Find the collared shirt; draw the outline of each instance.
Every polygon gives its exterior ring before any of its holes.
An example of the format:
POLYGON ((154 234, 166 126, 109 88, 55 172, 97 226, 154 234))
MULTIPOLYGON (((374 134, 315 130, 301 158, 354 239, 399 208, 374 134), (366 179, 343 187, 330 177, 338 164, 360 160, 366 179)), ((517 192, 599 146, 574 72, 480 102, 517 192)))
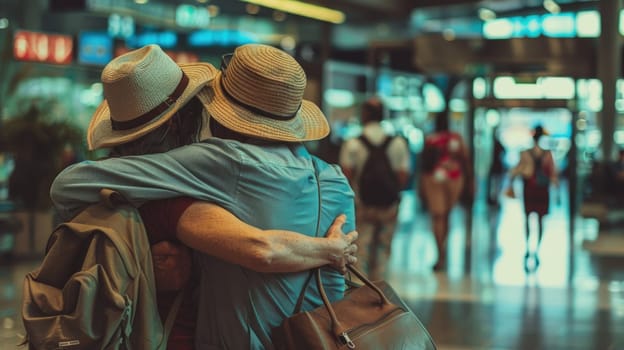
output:
MULTIPOLYGON (((149 200, 185 195, 215 203, 230 211, 243 221, 263 229, 281 229, 299 232, 312 236, 316 233, 318 202, 318 192, 312 158, 303 146, 298 144, 287 145, 253 144, 212 138, 203 142, 175 149, 166 153, 84 162, 68 167, 55 180, 51 188, 51 197, 60 214, 68 219, 87 203, 98 201, 100 188, 116 189, 136 205, 149 200)), ((203 255, 200 257, 202 270, 200 299, 196 343, 196 348, 263 349, 270 346, 270 330, 292 313, 297 298, 307 277, 308 272, 275 274, 259 273, 203 255)), ((346 232, 355 229, 353 194, 347 180, 338 167, 317 160, 322 205, 320 221, 319 235, 323 235, 329 228, 335 217, 342 213, 347 214, 347 222, 342 229, 346 232)), ((332 269, 323 269, 323 283, 330 299, 335 300, 341 297, 344 290, 344 277, 332 269)), ((308 309, 322 305, 315 283, 310 283, 303 308, 308 309)))

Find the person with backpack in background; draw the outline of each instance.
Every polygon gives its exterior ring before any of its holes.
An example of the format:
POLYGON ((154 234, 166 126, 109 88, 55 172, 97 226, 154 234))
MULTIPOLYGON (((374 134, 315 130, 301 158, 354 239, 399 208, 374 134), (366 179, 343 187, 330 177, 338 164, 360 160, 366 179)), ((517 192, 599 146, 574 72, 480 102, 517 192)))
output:
POLYGON ((537 255, 543 235, 543 217, 549 212, 550 200, 550 184, 558 186, 558 176, 552 152, 543 148, 538 144, 543 135, 549 135, 542 125, 536 125, 533 130, 532 135, 534 143, 530 149, 525 150, 520 153, 520 159, 517 165, 509 171, 509 184, 506 194, 510 197, 515 197, 513 186, 514 179, 521 175, 523 182, 523 192, 524 210, 526 217, 525 223, 526 241, 526 250, 524 258, 525 270, 528 272, 535 269, 539 266, 539 259, 537 255), (532 253, 529 245, 530 231, 530 219, 531 213, 537 214, 537 244, 534 252, 532 253), (531 264, 531 257, 533 257, 533 264, 531 264))
POLYGON ((435 118, 435 131, 426 137, 422 154, 422 173, 419 180, 418 190, 422 205, 430 214, 432 223, 432 228, 438 251, 438 259, 433 268, 436 271, 445 269, 447 260, 447 239, 449 231, 449 216, 451 211, 460 200, 466 204, 470 204, 474 195, 474 187, 471 158, 461 135, 449 130, 448 118, 446 113, 436 113, 435 118))
POLYGON ((356 220, 359 234, 357 258, 359 267, 373 280, 383 279, 391 250, 391 246, 397 223, 400 192, 406 185, 409 173, 409 151, 407 143, 403 137, 390 135, 383 129, 381 123, 383 119, 384 107, 380 98, 375 96, 365 101, 361 109, 361 122, 364 128, 360 136, 345 141, 339 155, 339 163, 356 194, 356 220))

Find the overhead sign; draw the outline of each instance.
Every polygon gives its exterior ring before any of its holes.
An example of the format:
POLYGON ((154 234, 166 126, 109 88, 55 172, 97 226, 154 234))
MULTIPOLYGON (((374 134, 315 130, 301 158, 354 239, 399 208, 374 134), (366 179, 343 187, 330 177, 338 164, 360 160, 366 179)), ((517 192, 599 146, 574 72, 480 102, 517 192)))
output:
POLYGON ((176 9, 176 24, 182 27, 191 28, 206 28, 209 26, 211 17, 209 11, 204 7, 198 7, 190 5, 179 5, 176 9))
POLYGON ((73 41, 71 36, 28 31, 16 31, 14 35, 13 50, 14 57, 19 60, 28 61, 32 61, 56 64, 71 64, 73 55, 73 41))
POLYGON ((105 32, 80 32, 78 40, 78 62, 84 64, 105 65, 112 59, 113 53, 113 39, 105 32))

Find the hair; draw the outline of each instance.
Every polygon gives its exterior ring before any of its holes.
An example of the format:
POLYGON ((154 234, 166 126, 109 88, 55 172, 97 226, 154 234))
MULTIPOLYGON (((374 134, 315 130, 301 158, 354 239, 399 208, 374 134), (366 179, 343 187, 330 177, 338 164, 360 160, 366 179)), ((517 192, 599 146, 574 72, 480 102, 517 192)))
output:
POLYGON ((193 143, 199 141, 199 136, 202 126, 202 120, 203 106, 199 98, 193 97, 190 101, 177 111, 171 119, 165 123, 149 133, 129 142, 114 146, 109 153, 109 157, 147 154, 165 152, 171 149, 193 143))
POLYGON ((362 104, 361 111, 361 121, 363 125, 370 122, 381 122, 383 119, 384 105, 379 97, 371 97, 362 104))
POLYGON ((541 125, 537 125, 534 129, 533 134, 533 138, 536 143, 544 134, 544 130, 542 126, 541 125))
POLYGON ((224 139, 229 139, 236 140, 242 142, 249 140, 252 136, 245 135, 238 132, 232 130, 219 123, 215 118, 211 116, 209 122, 209 126, 211 134, 216 137, 224 139))
POLYGON ((251 140, 262 140, 266 144, 271 144, 275 145, 280 144, 290 144, 293 142, 266 139, 250 135, 243 134, 230 129, 217 121, 214 117, 210 117, 209 122, 209 126, 212 136, 217 137, 223 139, 229 139, 234 140, 245 143, 251 140))

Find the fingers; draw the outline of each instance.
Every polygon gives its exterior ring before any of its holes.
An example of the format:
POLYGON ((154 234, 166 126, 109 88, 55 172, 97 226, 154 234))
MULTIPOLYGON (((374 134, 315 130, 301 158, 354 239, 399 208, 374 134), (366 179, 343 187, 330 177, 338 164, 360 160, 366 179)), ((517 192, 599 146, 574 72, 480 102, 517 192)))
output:
POLYGON ((180 244, 175 243, 168 241, 162 241, 151 246, 152 255, 177 255, 184 251, 184 247, 180 244))
MULTIPOLYGON (((348 255, 347 258, 347 264, 348 264, 352 265, 357 263, 357 257, 353 255, 348 255)), ((346 270, 346 267, 345 268, 346 270)))
POLYGON ((332 224, 326 233, 326 236, 330 236, 335 234, 339 234, 342 235, 342 226, 345 224, 346 220, 346 216, 345 214, 341 214, 335 218, 332 224))
POLYGON ((358 246, 357 245, 352 243, 352 244, 349 245, 345 251, 345 255, 354 255, 356 254, 358 250, 358 246))
POLYGON ((359 234, 356 230, 350 232, 345 235, 345 240, 346 238, 347 242, 351 243, 357 240, 359 234))

